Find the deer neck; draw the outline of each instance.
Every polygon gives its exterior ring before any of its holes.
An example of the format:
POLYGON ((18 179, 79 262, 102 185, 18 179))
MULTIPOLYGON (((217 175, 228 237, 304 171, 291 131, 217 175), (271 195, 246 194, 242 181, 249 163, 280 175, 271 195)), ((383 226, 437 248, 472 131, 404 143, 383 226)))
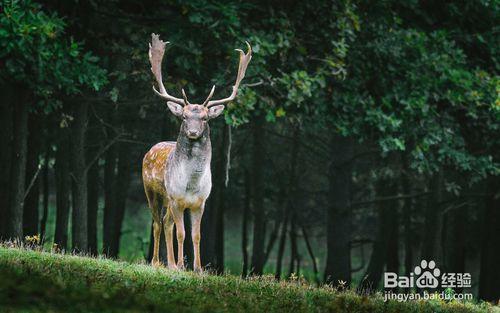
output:
POLYGON ((202 172, 206 167, 207 163, 210 164, 211 158, 211 146, 210 133, 209 126, 207 125, 201 137, 195 140, 189 139, 186 134, 181 130, 178 136, 174 156, 174 162, 179 163, 188 163, 193 166, 188 167, 194 172, 202 172))

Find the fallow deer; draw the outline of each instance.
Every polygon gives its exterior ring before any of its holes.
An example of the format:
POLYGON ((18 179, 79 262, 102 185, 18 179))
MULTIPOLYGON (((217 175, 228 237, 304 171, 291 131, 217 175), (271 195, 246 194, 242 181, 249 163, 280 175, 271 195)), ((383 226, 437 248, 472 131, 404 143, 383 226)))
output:
POLYGON ((174 115, 182 119, 179 134, 176 142, 161 142, 153 146, 146 154, 143 160, 142 175, 146 197, 153 216, 153 229, 154 245, 152 261, 153 266, 159 266, 159 248, 162 225, 165 233, 168 268, 184 268, 183 244, 185 236, 184 219, 184 209, 190 209, 192 232, 192 238, 194 249, 194 270, 201 271, 200 248, 200 226, 206 200, 209 196, 212 187, 210 166, 211 158, 211 152, 210 129, 207 121, 220 115, 224 109, 224 104, 235 99, 237 95, 239 87, 252 56, 251 46, 247 42, 248 52, 246 53, 239 49, 240 59, 237 77, 230 96, 220 100, 211 100, 215 89, 214 85, 206 100, 201 104, 191 104, 188 100, 186 94, 182 88, 183 98, 177 98, 167 93, 162 81, 161 65, 167 42, 160 40, 158 35, 152 33, 152 41, 149 46, 149 58, 151 65, 151 69, 159 89, 153 88, 154 92, 167 101, 168 108, 174 115), (175 222, 178 246, 178 260, 176 265, 173 249, 173 228, 175 222))

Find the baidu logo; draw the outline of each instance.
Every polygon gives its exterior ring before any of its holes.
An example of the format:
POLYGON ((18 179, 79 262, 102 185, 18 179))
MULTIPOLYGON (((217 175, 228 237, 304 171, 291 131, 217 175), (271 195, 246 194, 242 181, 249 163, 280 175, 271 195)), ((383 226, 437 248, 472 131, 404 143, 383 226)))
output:
POLYGON ((384 273, 384 288, 389 289, 384 292, 384 301, 393 300, 402 301, 424 299, 439 299, 450 300, 451 298, 459 300, 464 299, 472 299, 472 293, 458 293, 441 291, 440 293, 432 289, 441 288, 471 288, 471 277, 470 273, 444 273, 436 266, 436 262, 432 260, 422 260, 407 277, 393 272, 388 272, 384 273), (399 293, 391 291, 398 288, 406 288, 414 291, 406 293, 399 293), (420 289, 424 293, 419 293, 415 292, 414 288, 420 289))
POLYGON ((412 288, 416 287, 420 289, 434 289, 440 287, 445 287, 443 288, 451 287, 466 288, 471 287, 471 275, 468 273, 442 273, 440 269, 436 265, 435 261, 431 260, 430 261, 422 260, 419 265, 417 265, 409 276, 398 275, 397 273, 389 272, 384 273, 384 288, 412 288))
POLYGON ((432 260, 428 262, 426 260, 422 260, 419 266, 415 266, 414 273, 416 275, 420 275, 416 280, 416 286, 421 289, 428 288, 437 288, 439 284, 440 272, 439 268, 437 268, 435 262, 432 260))

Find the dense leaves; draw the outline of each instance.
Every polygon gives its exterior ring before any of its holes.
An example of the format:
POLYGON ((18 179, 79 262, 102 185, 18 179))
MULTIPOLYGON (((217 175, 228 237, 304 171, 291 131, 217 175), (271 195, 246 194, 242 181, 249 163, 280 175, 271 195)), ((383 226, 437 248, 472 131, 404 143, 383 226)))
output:
POLYGON ((25 89, 30 91, 40 99, 46 101, 43 108, 47 113, 57 107, 59 103, 53 94, 62 93, 66 95, 79 94, 85 88, 90 88, 97 91, 106 83, 106 72, 99 67, 97 57, 83 50, 82 45, 64 33, 66 25, 63 19, 54 14, 45 13, 40 5, 31 1, 3 0, 0 17, 0 55, 4 68, 1 73, 1 79, 22 85, 25 89))
POLYGON ((421 172, 431 173, 443 166, 451 166, 460 171, 472 174, 473 180, 484 178, 488 174, 499 175, 499 165, 493 154, 499 146, 498 136, 494 136, 499 126, 499 111, 497 90, 498 76, 468 64, 467 56, 443 30, 428 33, 414 29, 404 29, 395 25, 385 28, 374 25, 371 33, 372 39, 363 43, 364 47, 354 48, 351 57, 354 67, 349 80, 345 85, 348 92, 340 92, 338 97, 341 105, 350 106, 351 114, 357 116, 347 125, 340 126, 363 138, 377 140, 383 153, 395 150, 407 150, 412 156, 412 167, 421 172), (480 148, 475 146, 477 138, 488 139, 480 148))

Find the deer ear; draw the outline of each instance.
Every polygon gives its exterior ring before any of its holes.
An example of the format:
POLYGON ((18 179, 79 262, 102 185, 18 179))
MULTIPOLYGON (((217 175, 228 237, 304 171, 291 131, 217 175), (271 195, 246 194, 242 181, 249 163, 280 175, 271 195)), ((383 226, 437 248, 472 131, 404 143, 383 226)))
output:
POLYGON ((180 105, 176 103, 169 101, 168 100, 167 104, 170 111, 176 116, 181 117, 183 114, 183 107, 180 105))
POLYGON ((210 107, 208 111, 208 117, 211 119, 218 117, 223 111, 224 109, 224 105, 218 105, 216 106, 210 107))

